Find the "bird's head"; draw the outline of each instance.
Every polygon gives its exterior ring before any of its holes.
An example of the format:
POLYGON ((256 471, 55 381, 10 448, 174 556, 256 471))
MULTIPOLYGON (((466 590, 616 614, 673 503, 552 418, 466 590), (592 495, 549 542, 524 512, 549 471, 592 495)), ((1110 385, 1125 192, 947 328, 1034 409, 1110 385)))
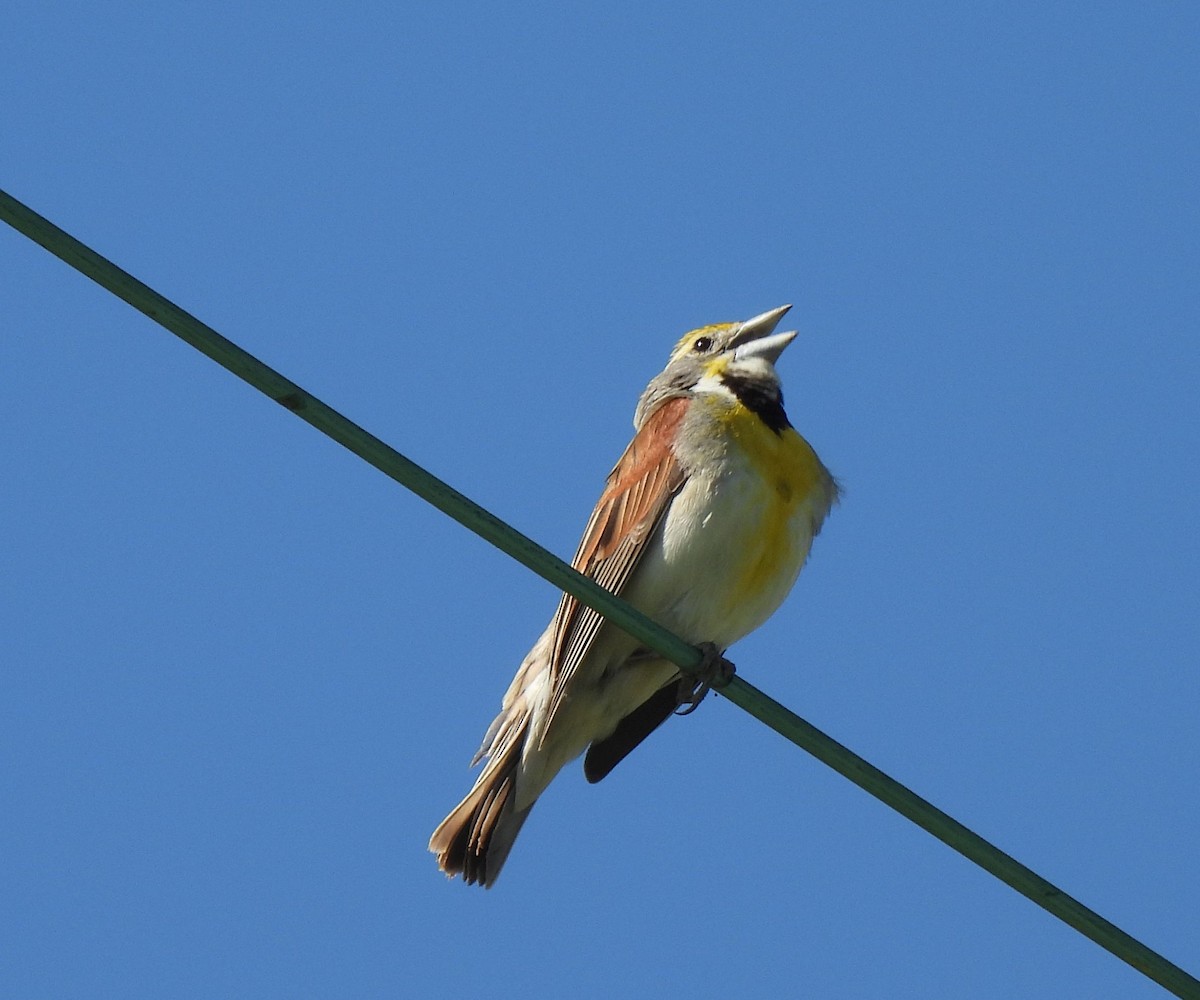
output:
POLYGON ((748 389, 758 394, 765 394, 781 403, 779 380, 773 365, 783 351, 797 335, 796 331, 774 332, 780 320, 792 306, 785 305, 756 316, 746 321, 705 326, 689 332, 678 342, 664 370, 650 382, 639 402, 634 419, 635 427, 640 428, 651 412, 669 398, 712 392, 739 395, 748 389))

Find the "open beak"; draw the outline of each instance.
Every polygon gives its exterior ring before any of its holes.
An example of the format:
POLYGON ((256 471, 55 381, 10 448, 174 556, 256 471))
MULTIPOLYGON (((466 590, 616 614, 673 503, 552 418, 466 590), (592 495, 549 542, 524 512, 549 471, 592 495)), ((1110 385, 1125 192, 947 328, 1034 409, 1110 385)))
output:
POLYGON ((732 341, 735 359, 758 357, 762 358, 773 364, 797 335, 797 331, 789 331, 776 334, 772 333, 782 318, 790 309, 791 305, 787 304, 754 317, 744 322, 732 341))

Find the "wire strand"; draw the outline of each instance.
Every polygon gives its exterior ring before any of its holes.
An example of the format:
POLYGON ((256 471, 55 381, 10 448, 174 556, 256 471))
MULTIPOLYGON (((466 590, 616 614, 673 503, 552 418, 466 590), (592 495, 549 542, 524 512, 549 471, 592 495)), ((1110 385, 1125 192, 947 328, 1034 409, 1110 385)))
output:
MULTIPOLYGON (((562 590, 566 591, 687 672, 693 672, 701 665, 701 653, 549 552, 173 303, 9 195, 0 190, 0 218, 32 240, 375 467, 562 590)), ((737 675, 720 694, 1023 895, 1178 997, 1200 1000, 1199 981, 815 727, 737 675)))

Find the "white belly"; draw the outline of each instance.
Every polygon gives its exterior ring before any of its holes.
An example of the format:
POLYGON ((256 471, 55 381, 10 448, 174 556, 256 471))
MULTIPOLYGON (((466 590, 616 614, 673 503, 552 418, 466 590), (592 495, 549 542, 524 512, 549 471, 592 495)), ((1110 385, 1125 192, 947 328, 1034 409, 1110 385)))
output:
POLYGON ((752 474, 745 464, 731 464, 715 477, 693 476, 677 496, 642 561, 626 596, 633 604, 690 643, 709 641, 724 649, 762 624, 779 606, 795 582, 811 547, 814 519, 811 501, 803 498, 784 499, 774 483, 752 474))

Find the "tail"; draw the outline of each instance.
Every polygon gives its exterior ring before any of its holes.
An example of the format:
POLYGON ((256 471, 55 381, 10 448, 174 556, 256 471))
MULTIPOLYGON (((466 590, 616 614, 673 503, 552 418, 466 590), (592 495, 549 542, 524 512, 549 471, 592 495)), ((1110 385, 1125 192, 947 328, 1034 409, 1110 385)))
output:
POLYGON ((434 832, 429 843, 429 850, 436 854, 439 866, 450 878, 461 874, 466 884, 479 883, 488 889, 494 883, 534 803, 530 803, 519 811, 515 808, 515 788, 524 740, 515 740, 500 755, 490 760, 471 791, 434 832))

